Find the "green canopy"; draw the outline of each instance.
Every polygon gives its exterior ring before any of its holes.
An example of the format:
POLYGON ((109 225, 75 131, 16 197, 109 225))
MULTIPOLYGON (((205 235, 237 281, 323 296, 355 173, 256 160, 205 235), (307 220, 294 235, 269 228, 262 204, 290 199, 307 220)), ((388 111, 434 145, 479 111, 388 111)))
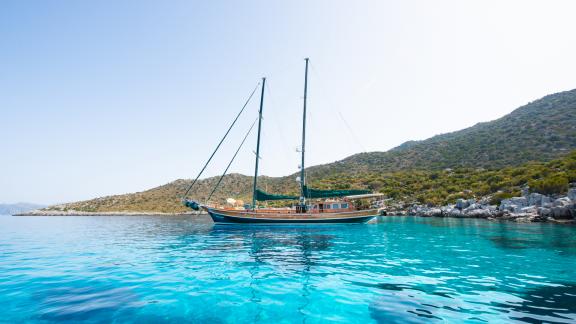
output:
POLYGON ((342 197, 352 195, 366 194, 371 192, 369 190, 354 189, 346 190, 321 190, 308 188, 306 185, 304 188, 306 198, 321 198, 342 197))
MULTIPOLYGON (((352 195, 357 195, 370 193, 369 190, 354 189, 346 190, 324 190, 312 189, 305 186, 304 189, 306 198, 321 198, 342 197, 352 195)), ((256 200, 260 201, 283 200, 296 200, 300 198, 296 196, 270 194, 258 189, 256 191, 256 200)))
POLYGON ((286 195, 280 195, 270 194, 263 191, 259 189, 256 190, 256 195, 255 199, 259 201, 283 200, 295 200, 299 199, 299 197, 286 195))

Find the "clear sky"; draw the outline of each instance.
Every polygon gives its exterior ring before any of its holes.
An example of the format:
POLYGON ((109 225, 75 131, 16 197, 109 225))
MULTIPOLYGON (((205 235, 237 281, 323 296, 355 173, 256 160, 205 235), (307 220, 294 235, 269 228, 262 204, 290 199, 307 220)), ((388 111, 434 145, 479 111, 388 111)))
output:
MULTIPOLYGON (((21 201, 56 203, 143 190, 181 178, 193 178, 259 79, 266 75, 269 86, 265 98, 261 174, 277 176, 295 173, 300 159, 295 150, 300 142, 304 57, 310 57, 308 164, 328 163, 362 151, 385 151, 408 140, 418 140, 500 117, 516 108, 547 94, 576 88, 576 1, 441 1, 299 1, 152 1, 140 0, 64 1, 2 0, 0 4, 0 203, 21 201)), ((206 175, 211 176, 222 172, 242 136, 256 116, 258 100, 254 100, 206 175)), ((253 133, 231 171, 252 174, 255 142, 253 133)))

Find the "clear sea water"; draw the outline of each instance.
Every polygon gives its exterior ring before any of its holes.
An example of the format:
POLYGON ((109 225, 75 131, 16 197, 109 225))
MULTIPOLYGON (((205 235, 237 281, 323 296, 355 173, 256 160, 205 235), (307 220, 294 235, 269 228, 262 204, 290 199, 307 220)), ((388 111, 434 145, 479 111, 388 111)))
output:
POLYGON ((181 217, 20 217, 0 216, 0 322, 12 323, 91 322, 141 323, 182 322, 204 323, 283 322, 291 323, 350 322, 362 323, 499 322, 576 322, 576 227, 563 225, 502 223, 477 220, 406 217, 381 217, 377 224, 353 225, 282 226, 214 225, 208 221, 181 217))

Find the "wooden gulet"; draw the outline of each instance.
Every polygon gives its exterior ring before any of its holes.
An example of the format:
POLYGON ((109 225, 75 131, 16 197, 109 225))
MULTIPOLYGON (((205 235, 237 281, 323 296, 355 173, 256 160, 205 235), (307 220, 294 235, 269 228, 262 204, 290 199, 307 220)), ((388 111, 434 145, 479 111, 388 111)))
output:
MULTIPOLYGON (((258 119, 255 168, 253 183, 252 205, 242 209, 211 206, 186 199, 187 194, 200 176, 226 137, 254 93, 253 92, 210 158, 198 176, 186 192, 182 199, 184 205, 195 210, 205 210, 216 224, 235 224, 240 223, 249 224, 253 223, 266 224, 276 223, 283 224, 330 223, 366 223, 378 215, 378 208, 358 208, 354 206, 355 199, 379 198, 381 194, 369 194, 364 190, 330 190, 326 191, 311 189, 306 186, 305 160, 307 96, 309 59, 305 58, 305 65, 302 130, 301 160, 299 181, 300 185, 300 196, 296 197, 280 195, 273 195, 262 192, 258 188, 258 177, 263 105, 264 107, 264 94, 266 78, 262 78, 258 119), (298 199, 298 203, 290 208, 257 208, 257 200, 280 200, 282 199, 298 199), (307 198, 324 198, 311 203, 307 198), (335 197, 342 197, 339 199, 329 199, 335 197)), ((220 179, 227 173, 228 167, 220 179)))

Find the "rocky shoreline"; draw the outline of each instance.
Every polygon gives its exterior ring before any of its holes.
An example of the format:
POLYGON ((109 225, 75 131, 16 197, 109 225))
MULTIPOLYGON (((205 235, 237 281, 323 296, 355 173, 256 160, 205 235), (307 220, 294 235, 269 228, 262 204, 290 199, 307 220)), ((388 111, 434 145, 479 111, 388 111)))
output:
POLYGON ((465 200, 460 198, 455 204, 443 206, 426 206, 415 204, 403 209, 400 205, 386 207, 382 208, 382 214, 387 215, 405 215, 431 217, 479 218, 491 220, 502 220, 518 222, 544 222, 567 223, 576 223, 576 188, 571 188, 565 197, 551 197, 537 193, 529 193, 528 189, 523 190, 523 195, 520 197, 514 197, 502 200, 500 205, 489 205, 490 197, 486 197, 480 200, 472 199, 465 200))
MULTIPOLYGON (((435 206, 415 204, 406 204, 399 202, 387 204, 380 209, 380 214, 384 215, 436 217, 471 218, 478 218, 528 223, 533 222, 576 223, 576 188, 570 188, 566 196, 552 197, 537 193, 530 193, 528 188, 524 188, 521 197, 514 197, 502 200, 498 206, 489 204, 491 196, 480 199, 460 199, 454 204, 442 206, 435 206)), ((52 210, 40 209, 22 213, 14 214, 14 216, 182 216, 186 215, 193 216, 202 214, 198 212, 171 213, 157 212, 91 212, 71 210, 52 210)))

